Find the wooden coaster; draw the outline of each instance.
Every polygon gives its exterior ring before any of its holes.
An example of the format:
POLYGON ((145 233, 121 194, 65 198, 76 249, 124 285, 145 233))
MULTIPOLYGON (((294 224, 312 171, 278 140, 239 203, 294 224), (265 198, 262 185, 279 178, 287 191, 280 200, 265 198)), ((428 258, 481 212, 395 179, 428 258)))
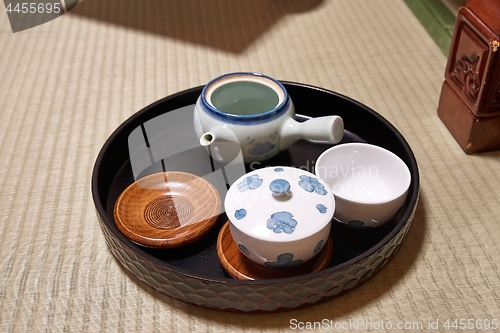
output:
POLYGON ((295 267, 280 269, 270 269, 255 263, 242 254, 238 248, 231 235, 229 228, 229 222, 226 222, 221 229, 217 241, 217 251, 219 259, 224 268, 233 278, 241 280, 249 280, 272 279, 283 278, 316 272, 321 270, 327 267, 330 261, 332 255, 333 245, 330 236, 322 250, 314 257, 305 263, 295 267))
POLYGON ((206 234, 215 224, 220 213, 221 205, 221 200, 218 192, 213 185, 204 179, 193 174, 182 172, 163 172, 147 176, 130 185, 119 197, 115 203, 114 212, 115 223, 120 231, 133 242, 147 247, 160 248, 178 247, 194 241, 206 234))

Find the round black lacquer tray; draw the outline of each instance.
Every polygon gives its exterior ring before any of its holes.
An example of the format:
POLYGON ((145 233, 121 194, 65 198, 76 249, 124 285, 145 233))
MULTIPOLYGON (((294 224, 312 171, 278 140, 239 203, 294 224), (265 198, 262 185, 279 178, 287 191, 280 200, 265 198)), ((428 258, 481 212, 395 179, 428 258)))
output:
MULTIPOLYGON (((217 237, 220 229, 227 220, 225 213, 221 214, 215 227, 200 240, 182 247, 170 249, 151 249, 132 243, 117 228, 113 219, 113 208, 118 195, 135 180, 129 154, 129 137, 139 129, 145 130, 144 124, 161 124, 158 117, 175 110, 192 114, 194 105, 203 87, 193 88, 162 99, 146 107, 132 116, 116 129, 103 146, 95 163, 92 178, 92 195, 103 234, 110 250, 122 265, 141 281, 160 292, 176 299, 203 307, 236 312, 270 312, 301 308, 340 296, 361 285, 380 271, 398 251, 410 228, 419 197, 419 173, 415 157, 407 142, 394 126, 373 110, 355 100, 331 91, 298 83, 283 82, 295 105, 298 119, 336 114, 343 118, 345 125, 345 136, 339 144, 350 142, 366 142, 386 148, 400 157, 409 167, 412 179, 406 202, 391 221, 381 227, 370 229, 355 229, 334 221, 331 231, 333 246, 332 258, 327 268, 321 271, 287 278, 249 281, 235 280, 226 273, 218 258, 216 246, 217 237)), ((316 158, 330 146, 299 141, 287 150, 260 164, 246 165, 247 171, 265 166, 284 165, 298 167, 313 172, 316 158)), ((199 154, 195 148, 168 158, 145 168, 144 174, 171 169, 204 174, 207 170, 197 170, 199 154)), ((163 149, 195 135, 193 130, 185 125, 162 134, 163 149)))

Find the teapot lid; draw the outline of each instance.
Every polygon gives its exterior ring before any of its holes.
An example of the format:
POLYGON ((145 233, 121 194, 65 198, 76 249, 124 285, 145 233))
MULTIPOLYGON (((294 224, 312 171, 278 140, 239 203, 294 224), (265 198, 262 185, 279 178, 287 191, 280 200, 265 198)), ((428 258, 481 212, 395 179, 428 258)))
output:
POLYGON ((335 208, 335 199, 329 187, 318 180, 314 174, 301 169, 290 167, 267 167, 262 169, 255 170, 241 177, 232 184, 225 198, 225 206, 226 214, 235 228, 252 237, 266 241, 279 242, 287 242, 302 239, 314 234, 324 228, 332 219, 335 208))

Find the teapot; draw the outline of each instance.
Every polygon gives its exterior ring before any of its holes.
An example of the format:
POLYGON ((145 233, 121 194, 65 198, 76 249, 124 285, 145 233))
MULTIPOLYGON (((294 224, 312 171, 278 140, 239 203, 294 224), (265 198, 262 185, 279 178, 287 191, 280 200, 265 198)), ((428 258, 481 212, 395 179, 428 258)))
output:
POLYGON ((201 145, 209 148, 209 152, 214 159, 222 163, 230 163, 240 152, 245 163, 257 162, 265 160, 288 148, 298 140, 303 139, 311 142, 336 144, 342 139, 344 131, 344 124, 342 118, 336 115, 313 118, 300 122, 295 120, 295 109, 292 101, 283 85, 278 81, 266 75, 250 72, 237 72, 223 75, 214 79, 205 85, 195 105, 193 118, 195 130, 201 145))

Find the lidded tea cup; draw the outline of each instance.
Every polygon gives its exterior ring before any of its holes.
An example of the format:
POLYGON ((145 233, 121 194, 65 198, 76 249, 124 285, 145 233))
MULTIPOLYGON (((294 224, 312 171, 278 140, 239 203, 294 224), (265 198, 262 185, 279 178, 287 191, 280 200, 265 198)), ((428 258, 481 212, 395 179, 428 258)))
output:
POLYGON ((318 254, 327 241, 330 233, 331 223, 335 208, 335 200, 328 186, 320 181, 315 175, 307 171, 298 168, 284 167, 268 167, 252 171, 236 180, 229 189, 225 199, 225 208, 229 221, 230 232, 234 241, 242 253, 254 262, 269 268, 285 268, 299 265, 309 260, 318 254))
POLYGON ((411 182, 411 174, 408 167, 402 159, 392 152, 384 148, 369 143, 347 143, 332 147, 323 152, 318 158, 315 165, 315 173, 319 179, 328 184, 336 200, 336 210, 333 216, 341 222, 351 227, 364 229, 382 226, 393 219, 406 200, 411 182))

